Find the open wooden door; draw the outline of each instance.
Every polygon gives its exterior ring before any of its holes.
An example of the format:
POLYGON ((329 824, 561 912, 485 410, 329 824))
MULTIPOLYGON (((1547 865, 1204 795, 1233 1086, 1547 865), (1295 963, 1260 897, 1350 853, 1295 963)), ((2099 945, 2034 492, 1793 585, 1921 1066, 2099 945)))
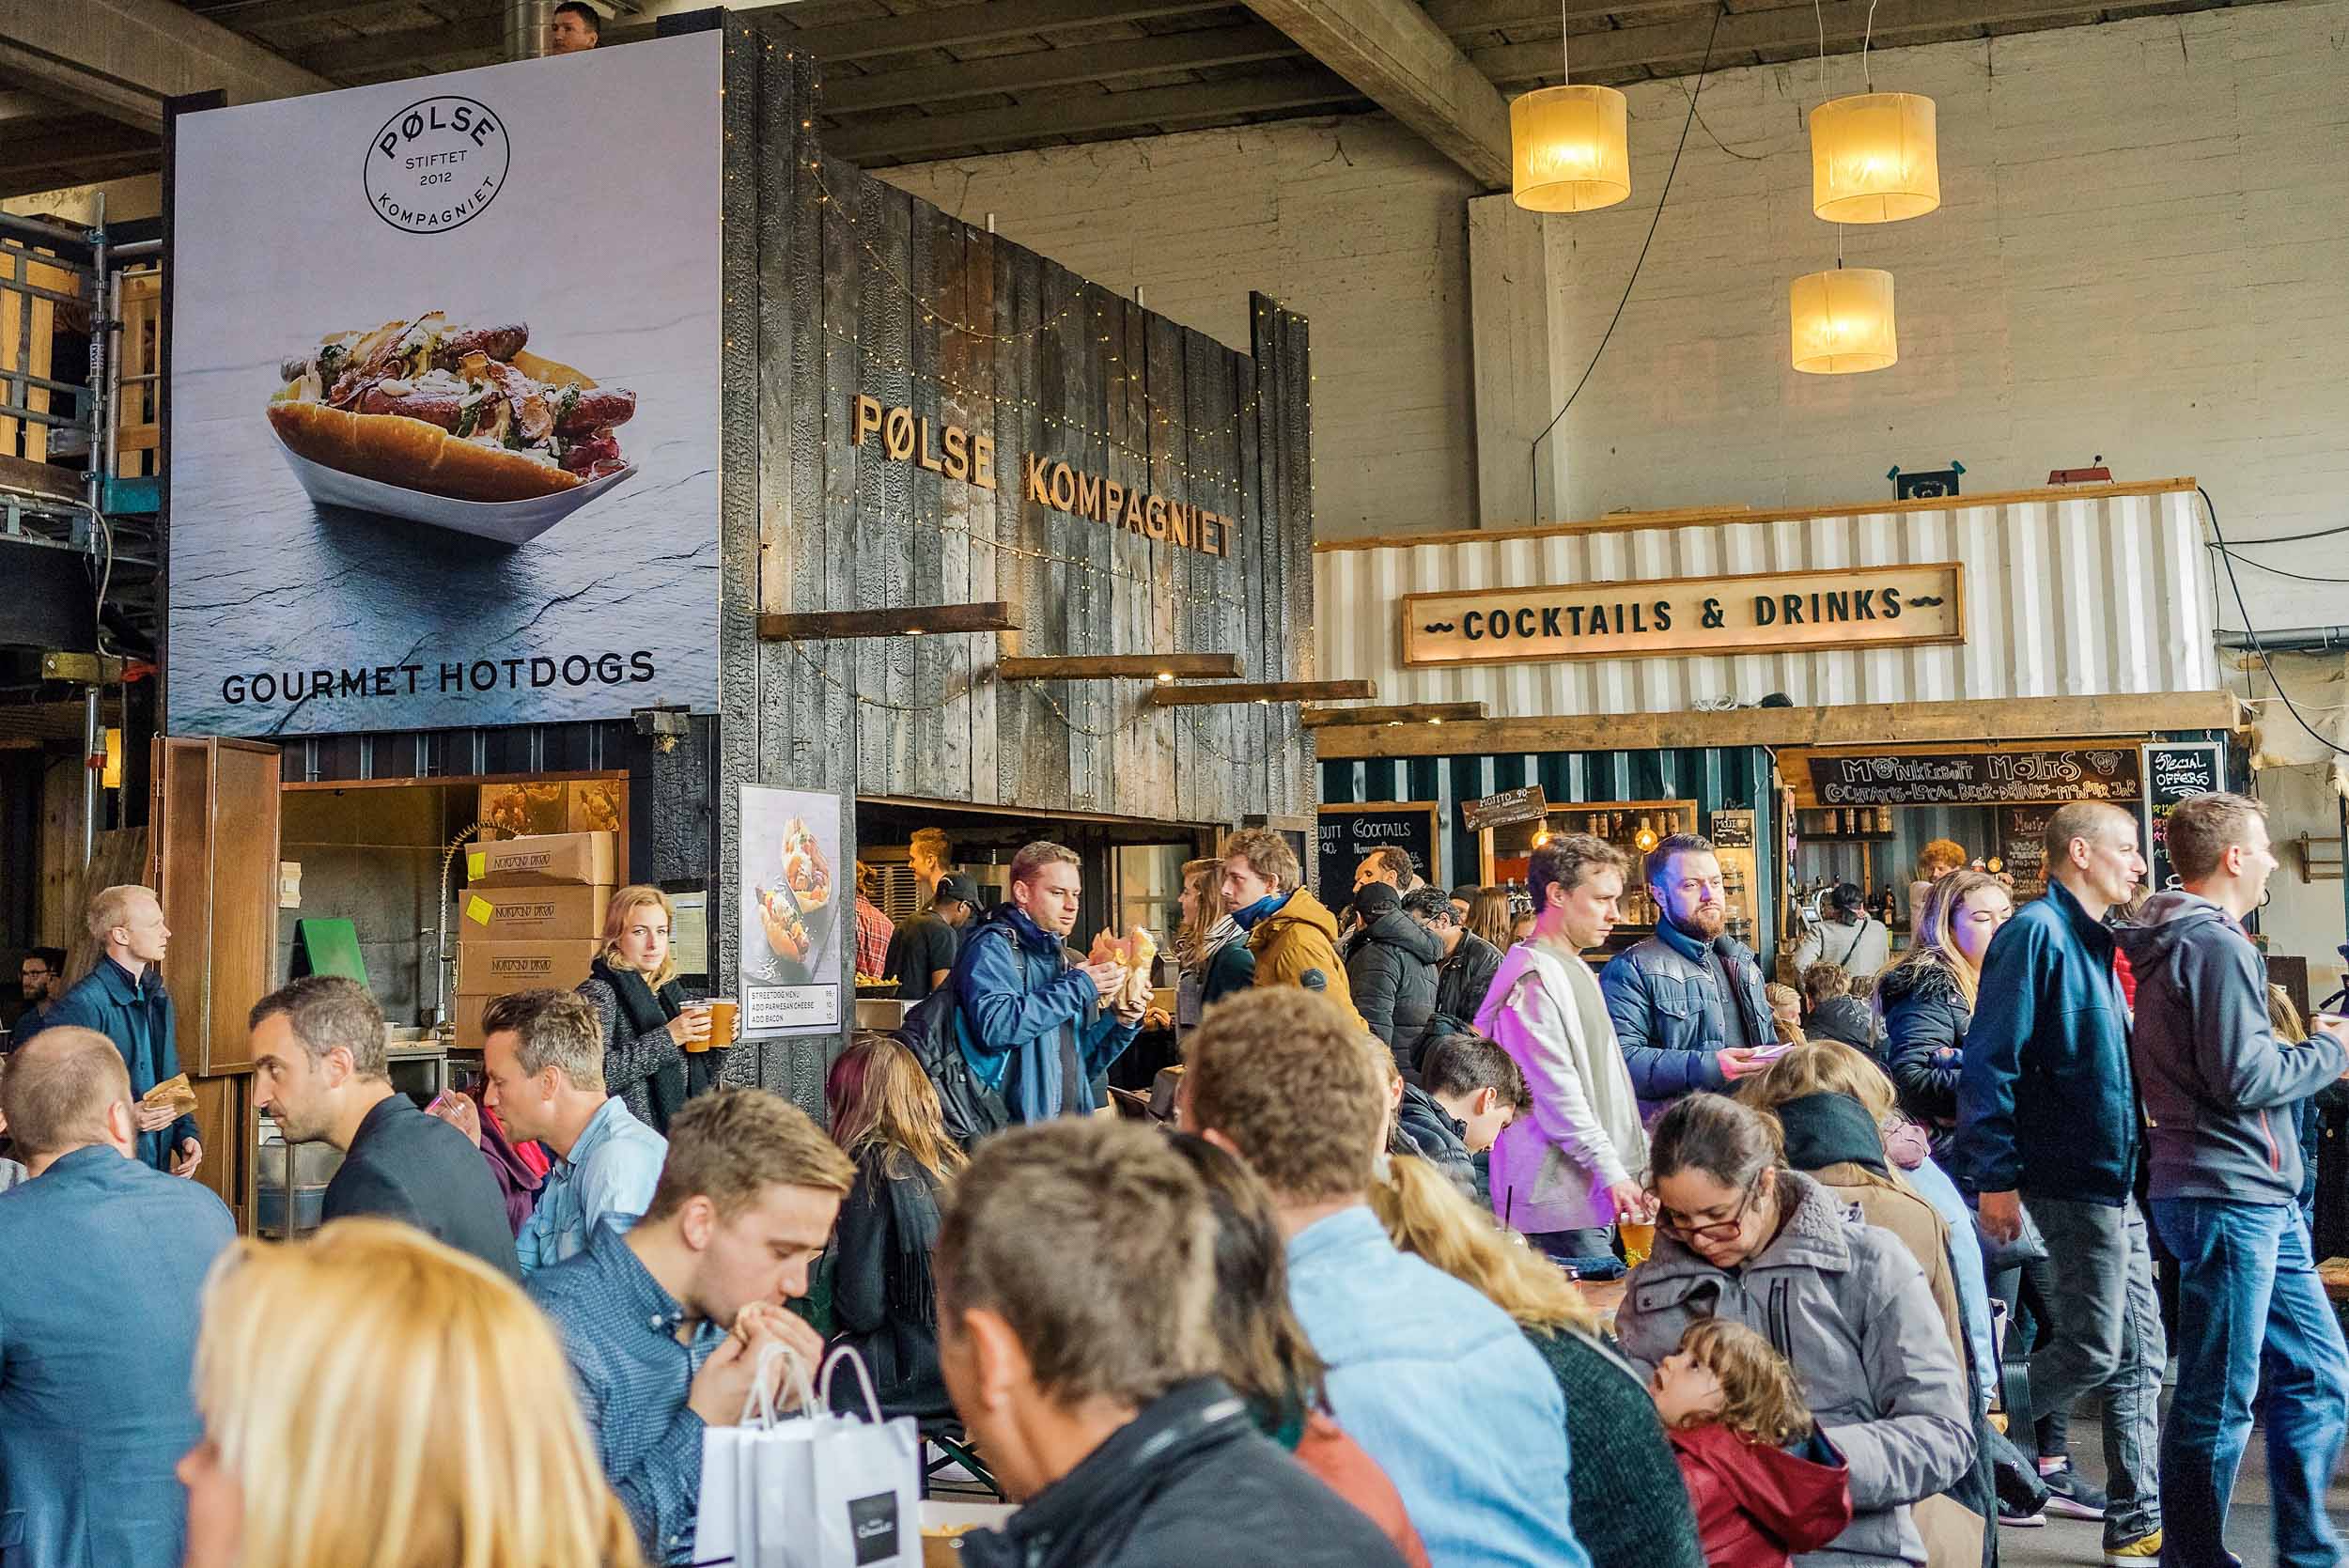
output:
POLYGON ((172 936, 163 972, 176 1008, 179 1056, 199 1099, 195 1115, 206 1157, 196 1176, 230 1205, 241 1233, 252 1232, 257 1123, 253 1102, 247 1014, 274 985, 278 909, 280 764, 277 747, 240 739, 157 737, 154 746, 150 875, 172 936))

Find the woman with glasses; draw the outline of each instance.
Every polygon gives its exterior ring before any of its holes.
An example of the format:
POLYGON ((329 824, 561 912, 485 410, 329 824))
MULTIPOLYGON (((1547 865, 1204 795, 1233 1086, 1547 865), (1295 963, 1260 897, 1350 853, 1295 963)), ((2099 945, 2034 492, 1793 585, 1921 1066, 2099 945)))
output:
POLYGON ((1719 1095, 1699 1094, 1672 1105, 1651 1133, 1651 1178, 1659 1207, 1656 1249, 1630 1277, 1616 1325, 1622 1348, 1647 1374, 1673 1350, 1689 1322, 1710 1316, 1738 1321, 1763 1334, 1795 1368, 1822 1431, 1848 1461, 1855 1514, 1851 1526, 1828 1547, 1799 1560, 1809 1568, 1926 1563, 1927 1555, 1908 1505, 1952 1487, 1969 1468, 1974 1444, 1967 1378, 1918 1264, 1896 1236, 1858 1219, 1819 1184, 1784 1167, 1776 1124, 1753 1109, 1719 1095))

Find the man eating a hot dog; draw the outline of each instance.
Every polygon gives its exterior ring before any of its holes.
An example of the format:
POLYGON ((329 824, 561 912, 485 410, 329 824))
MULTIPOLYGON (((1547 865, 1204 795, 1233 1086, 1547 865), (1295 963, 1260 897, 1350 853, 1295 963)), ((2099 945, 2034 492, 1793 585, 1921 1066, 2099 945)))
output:
POLYGON ((1150 993, 1128 991, 1128 969, 1117 959, 1072 964, 1065 944, 1077 921, 1081 881, 1080 857, 1061 845, 1038 841, 1019 850, 1010 866, 1009 896, 965 938, 951 980, 965 1029, 970 1069, 987 1087, 999 1092, 1014 1122, 1023 1124, 1088 1113, 1097 1107, 1095 1083, 1131 1043, 1142 1022, 1150 993))

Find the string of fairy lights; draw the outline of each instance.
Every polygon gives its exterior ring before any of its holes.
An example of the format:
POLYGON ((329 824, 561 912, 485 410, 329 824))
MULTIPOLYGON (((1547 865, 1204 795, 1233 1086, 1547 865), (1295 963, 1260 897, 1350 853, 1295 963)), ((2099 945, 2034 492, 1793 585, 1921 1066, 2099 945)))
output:
MULTIPOLYGON (((1133 448, 1081 418, 1068 417, 1036 398, 1005 394, 957 379, 939 365, 915 366, 909 358, 888 355, 851 333, 842 332, 819 304, 817 326, 829 337, 856 351, 860 368, 899 373, 954 394, 967 404, 983 403, 999 412, 1008 410, 1044 427, 1125 456, 1152 474, 1181 474, 1186 491, 1239 490, 1246 487, 1240 471, 1225 471, 1133 448)), ((819 205, 838 213, 842 226, 867 256, 876 272, 914 306, 923 323, 985 345, 1020 343, 1058 330, 1092 293, 1105 300, 1115 298, 1091 282, 1078 277, 1066 299, 1034 323, 1005 332, 962 320, 959 306, 951 308, 924 293, 864 232, 857 218, 857 203, 836 198, 819 154, 808 161, 819 205)), ((1050 550, 1028 549, 941 515, 913 515, 912 524, 959 536, 988 547, 1000 556, 1049 564, 1080 573, 1088 582, 1097 575, 1155 588, 1157 578, 1050 550)), ((1230 413, 1203 421, 1176 417, 1154 398, 1141 375, 1123 375, 1128 391, 1139 393, 1145 410, 1143 427, 1219 439, 1228 424, 1235 442, 1261 405, 1261 383, 1230 413)), ((935 702, 901 706, 863 691, 834 675, 796 642, 787 644, 797 663, 858 706, 914 717, 939 711, 935 702)), ((1098 729, 1075 718, 1043 683, 1017 683, 1038 699, 1071 734, 1109 740, 1148 720, 1158 710, 1139 702, 1124 721, 1098 729)), ((1206 724, 1210 711, 1193 706, 1175 711, 1190 715, 1191 740, 1217 760, 1238 768, 1255 765, 1219 747, 1206 724)), ((1190 591, 1232 609, 1244 609, 1249 600, 1218 583, 1190 591)), ((1097 341, 1104 345, 1117 344, 1106 309, 1096 307, 1089 319, 1097 341)), ((825 494, 826 505, 853 506, 856 497, 825 494)), ((1123 353, 1112 349, 1103 356, 1108 366, 1123 366, 1123 353)), ((813 111, 800 127, 813 132, 813 111)), ((785 50, 785 59, 796 62, 797 51, 785 50)), ((772 55, 777 44, 768 39, 764 51, 772 55)), ((862 753, 863 725, 854 726, 862 753)), ((1087 691, 1089 714, 1095 693, 1087 691)))
MULTIPOLYGON (((1097 577, 1123 581, 1145 588, 1156 588, 1159 580, 1152 575, 1047 549, 1032 549, 1000 539, 981 528, 943 516, 914 512, 908 520, 913 526, 962 536, 975 545, 983 545, 1003 557, 1058 566, 1080 574, 1089 582, 1083 592, 1093 592, 1089 581, 1097 577)), ((1187 583, 1184 597, 1207 599, 1234 611, 1245 611, 1250 600, 1218 582, 1205 587, 1187 583)), ((826 495, 825 502, 834 505, 851 505, 853 498, 826 495)), ((1120 536, 1112 532, 1112 541, 1120 536)))
MULTIPOLYGON (((1026 694, 1039 698, 1066 730, 1093 740, 1112 740, 1129 730, 1136 729, 1162 710, 1138 700, 1128 716, 1107 728, 1097 728, 1074 719, 1044 682, 1022 682, 1014 684, 1026 694)), ((838 677, 794 641, 786 643, 795 660, 823 683, 857 706, 910 717, 938 714, 941 709, 938 701, 905 706, 865 694, 838 677)), ((1191 741, 1219 761, 1235 768, 1253 767, 1265 759, 1242 759, 1219 747, 1205 722, 1212 715, 1205 708, 1188 706, 1171 710, 1189 721, 1191 741)), ((861 765, 863 733, 862 724, 853 728, 861 765)))
MULTIPOLYGON (((855 335, 837 329, 828 318, 818 322, 822 333, 857 352, 862 369, 897 373, 955 393, 967 403, 984 403, 999 411, 1007 409, 1031 415, 1046 428, 1064 432, 1122 454, 1153 469, 1182 474, 1200 486, 1241 487, 1245 482, 1244 470, 1228 471, 1187 462, 1163 453, 1153 457, 1081 419, 1068 418, 1050 411, 1038 399, 1006 396, 964 382, 935 367, 914 365, 908 359, 886 356, 855 335)), ((1144 382, 1138 385, 1144 403, 1161 428, 1173 430, 1176 423, 1158 407, 1144 382)), ((1257 409, 1262 392, 1257 391, 1228 419, 1241 425, 1257 409)), ((1201 433, 1201 426, 1186 420, 1182 428, 1193 434, 1201 433)), ((1206 427, 1221 427, 1223 416, 1204 422, 1206 427)), ((1110 363, 1122 363, 1114 354, 1110 363)))

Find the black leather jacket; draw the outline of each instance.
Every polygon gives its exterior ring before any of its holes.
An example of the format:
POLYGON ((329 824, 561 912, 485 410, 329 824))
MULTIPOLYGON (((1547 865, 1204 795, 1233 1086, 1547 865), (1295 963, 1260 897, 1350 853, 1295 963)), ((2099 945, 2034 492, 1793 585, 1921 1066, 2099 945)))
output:
POLYGON ((1176 1386, 1104 1441, 1073 1469, 1026 1501, 1001 1530, 971 1532, 962 1538, 962 1560, 972 1568, 1402 1568, 1403 1560, 1374 1523, 1260 1434, 1244 1402, 1218 1378, 1205 1378, 1176 1386))

